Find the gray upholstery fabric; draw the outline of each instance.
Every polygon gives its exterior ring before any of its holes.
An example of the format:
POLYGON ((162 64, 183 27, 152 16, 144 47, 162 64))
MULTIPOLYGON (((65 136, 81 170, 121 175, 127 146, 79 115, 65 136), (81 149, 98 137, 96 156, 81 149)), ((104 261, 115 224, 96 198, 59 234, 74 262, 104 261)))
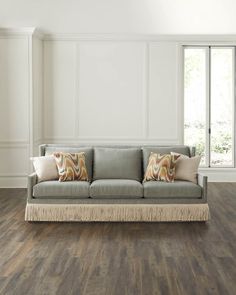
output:
POLYGON ((97 180, 100 179, 130 179, 140 181, 142 177, 142 171, 141 167, 142 163, 141 156, 142 156, 141 149, 133 148, 94 148, 94 156, 93 179, 97 180))
POLYGON ((207 197, 207 193, 208 181, 207 183, 208 177, 204 175, 198 173, 197 178, 198 185, 201 186, 202 190, 202 196, 205 200, 207 197))
POLYGON ((93 198, 142 198, 143 196, 143 187, 141 183, 135 180, 119 179, 103 179, 99 180, 93 181, 90 187, 90 196, 93 198))
POLYGON ((93 156, 93 151, 92 147, 74 147, 56 146, 47 146, 46 144, 45 149, 45 155, 50 155, 54 153, 55 152, 60 152, 73 153, 77 153, 84 152, 85 154, 85 159, 88 175, 90 182, 92 179, 92 174, 93 156))
POLYGON ((142 148, 143 154, 143 169, 144 173, 145 173, 148 163, 149 157, 151 152, 163 154, 169 154, 170 152, 174 152, 186 155, 190 157, 190 150, 189 146, 186 146, 176 145, 174 146, 145 146, 142 148))
POLYGON ((144 197, 147 198, 201 198, 202 194, 202 188, 198 185, 191 182, 185 181, 176 181, 172 183, 170 183, 162 181, 148 181, 143 184, 144 188, 144 197))
MULTIPOLYGON (((103 179, 97 180, 92 183, 91 188, 88 182, 67 182, 49 181, 36 184, 37 178, 35 173, 28 177, 28 203, 51 204, 133 204, 158 204, 156 203, 164 204, 207 203, 207 178, 199 175, 198 180, 199 185, 184 181, 175 181, 174 183, 156 182, 147 182, 142 185, 139 181, 129 179, 130 174, 137 177, 136 173, 140 168, 138 180, 141 178, 141 166, 144 165, 145 171, 150 152, 169 153, 172 151, 181 153, 190 156, 191 149, 186 146, 155 146, 142 146, 143 152, 141 152, 141 147, 127 146, 106 146, 94 147, 94 149, 108 150, 108 165, 112 159, 117 166, 114 173, 113 169, 115 167, 106 166, 104 161, 102 161, 102 170, 98 171, 104 173, 108 179, 103 179), (116 175, 110 175, 118 172, 121 179, 111 179, 116 175), (118 151, 113 154, 113 150, 118 151), (94 198, 89 198, 90 194, 94 198), (137 164, 138 169, 134 168, 137 164), (128 176, 128 179, 123 179, 128 176)), ((72 152, 80 152, 84 151, 86 154, 86 158, 91 164, 87 169, 92 179, 93 148, 86 145, 71 146, 52 144, 40 145, 40 155, 51 154, 56 151, 72 152)), ((100 160, 104 160, 103 156, 100 160)))
POLYGON ((27 181, 27 193, 28 199, 31 198, 31 197, 33 193, 33 186, 37 184, 37 175, 35 172, 33 173, 29 175, 28 174, 27 181))
POLYGON ((36 198, 53 198, 57 199, 64 198, 88 198, 89 196, 89 189, 90 185, 89 182, 83 181, 68 181, 64 182, 54 181, 44 181, 46 182, 41 182, 37 184, 33 187, 33 197, 36 198))

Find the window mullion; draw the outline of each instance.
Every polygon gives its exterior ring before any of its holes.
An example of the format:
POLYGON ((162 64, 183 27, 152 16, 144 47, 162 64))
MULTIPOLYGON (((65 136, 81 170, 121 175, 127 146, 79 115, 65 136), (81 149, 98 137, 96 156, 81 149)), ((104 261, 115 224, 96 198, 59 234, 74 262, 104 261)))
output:
POLYGON ((206 48, 206 129, 205 133, 206 139, 206 164, 209 168, 210 166, 210 160, 211 140, 210 135, 211 125, 210 121, 211 113, 210 115, 211 96, 211 63, 210 46, 206 48))
POLYGON ((232 148, 233 154, 233 167, 236 167, 236 138, 235 134, 236 130, 236 48, 234 45, 233 50, 233 74, 232 72, 233 78, 233 110, 232 114, 233 128, 232 148))

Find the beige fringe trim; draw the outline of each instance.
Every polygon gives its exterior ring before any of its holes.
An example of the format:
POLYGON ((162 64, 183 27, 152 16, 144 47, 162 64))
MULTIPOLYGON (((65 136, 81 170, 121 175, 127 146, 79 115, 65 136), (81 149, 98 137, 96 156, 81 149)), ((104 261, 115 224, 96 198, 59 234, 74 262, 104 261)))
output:
POLYGON ((210 216, 208 204, 114 204, 40 204, 30 204, 28 203, 26 207, 25 216, 25 221, 132 221, 143 221, 147 222, 162 221, 208 221, 210 216))

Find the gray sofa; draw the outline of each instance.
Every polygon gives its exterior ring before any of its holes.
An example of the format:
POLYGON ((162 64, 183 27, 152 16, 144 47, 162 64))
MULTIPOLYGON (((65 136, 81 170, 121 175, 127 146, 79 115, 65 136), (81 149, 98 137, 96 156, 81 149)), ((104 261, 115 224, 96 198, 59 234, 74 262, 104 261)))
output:
POLYGON ((186 181, 176 181, 172 183, 157 181, 142 182, 147 165, 150 152, 166 153, 175 152, 181 153, 192 157, 195 153, 195 149, 187 146, 144 146, 140 147, 126 146, 93 147, 83 146, 68 146, 47 144, 49 145, 40 145, 40 156, 49 155, 56 151, 72 152, 85 152, 86 158, 86 165, 88 172, 89 182, 81 181, 74 181, 60 182, 56 180, 37 183, 37 175, 34 173, 28 177, 28 194, 25 217, 26 221, 205 221, 209 219, 209 208, 207 202, 207 177, 198 174, 198 184, 186 181))

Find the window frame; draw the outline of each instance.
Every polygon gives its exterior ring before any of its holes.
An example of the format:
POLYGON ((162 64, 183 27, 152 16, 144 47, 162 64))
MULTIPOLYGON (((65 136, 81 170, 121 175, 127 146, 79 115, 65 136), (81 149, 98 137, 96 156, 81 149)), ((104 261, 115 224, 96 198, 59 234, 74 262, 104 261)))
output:
POLYGON ((185 70, 184 72, 185 66, 185 49, 191 48, 195 49, 197 48, 205 50, 206 65, 206 112, 205 141, 206 157, 205 161, 206 165, 199 166, 204 169, 205 168, 211 168, 215 169, 226 168, 236 168, 235 158, 236 160, 236 138, 235 134, 236 128, 236 44, 203 44, 182 44, 182 92, 183 98, 182 103, 183 101, 182 110, 183 117, 182 132, 182 139, 184 144, 184 135, 185 131, 184 124, 184 113, 185 93, 184 80, 185 70), (211 48, 229 48, 233 49, 232 62, 232 81, 233 79, 232 88, 232 102, 233 106, 232 115, 232 165, 212 165, 211 162, 211 48))

